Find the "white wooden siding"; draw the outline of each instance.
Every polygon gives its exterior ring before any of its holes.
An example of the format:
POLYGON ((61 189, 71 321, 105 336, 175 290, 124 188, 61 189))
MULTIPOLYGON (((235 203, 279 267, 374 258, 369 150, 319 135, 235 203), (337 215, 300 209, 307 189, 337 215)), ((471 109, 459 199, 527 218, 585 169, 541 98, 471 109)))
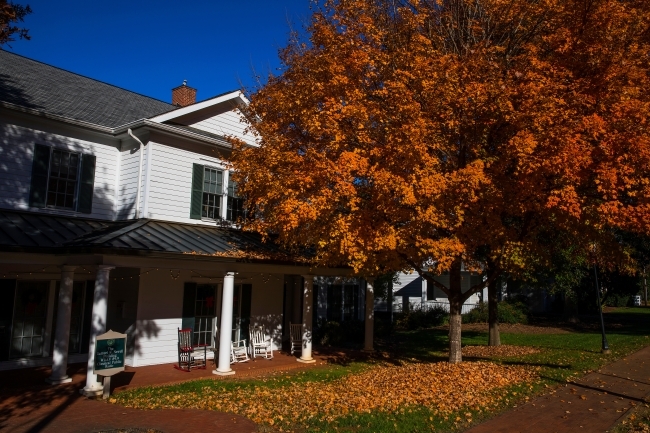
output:
MULTIPOLYGON (((135 218, 136 207, 135 202, 137 195, 138 164, 140 159, 139 148, 139 143, 131 144, 132 145, 122 147, 120 154, 120 159, 118 181, 119 185, 118 194, 117 212, 116 219, 130 219, 135 218)), ((145 181, 145 171, 147 156, 146 145, 143 156, 143 176, 141 182, 143 188, 145 181)), ((144 198, 144 187, 141 191, 140 206, 142 205, 144 198)))
MULTIPOLYGON (((181 271, 177 280, 171 279, 167 270, 154 271, 140 276, 140 281, 137 319, 134 326, 127 331, 130 337, 135 339, 135 350, 131 361, 133 366, 141 366, 177 362, 177 352, 178 330, 182 325, 183 290, 186 281, 197 282, 196 275, 189 271, 181 271)), ((275 350, 279 350, 281 344, 284 277, 280 275, 262 275, 242 274, 238 276, 242 282, 253 284, 251 304, 251 324, 262 324, 273 336, 275 350)), ((217 314, 221 315, 220 298, 217 303, 217 314)), ((210 282, 221 287, 221 282, 210 282)), ((222 291, 218 289, 218 296, 221 297, 222 291)))
MULTIPOLYGON (((156 143, 149 142, 152 147, 152 162, 150 170, 150 177, 148 187, 147 208, 148 212, 146 217, 156 219, 187 223, 200 223, 200 220, 190 219, 190 210, 193 163, 211 166, 218 168, 224 168, 220 160, 187 150, 156 143)), ((222 203, 222 216, 225 216, 225 209, 222 203)))
POLYGON ((49 213, 74 214, 81 216, 102 219, 113 219, 115 195, 115 181, 118 152, 116 147, 68 137, 5 123, 0 123, 0 207, 4 208, 37 211, 45 211, 49 213), (60 211, 52 209, 29 208, 29 196, 34 145, 38 143, 69 151, 87 154, 96 155, 96 165, 94 185, 94 193, 91 214, 84 214, 68 211, 60 211))
POLYGON ((248 124, 244 119, 240 111, 236 109, 235 110, 225 112, 189 125, 194 128, 198 129, 225 137, 230 136, 237 138, 251 145, 255 145, 255 138, 251 132, 246 133, 245 131, 248 126, 248 124))
MULTIPOLYGON (((419 277, 419 273, 413 272, 412 274, 404 273, 398 273, 398 284, 393 284, 393 291, 396 292, 419 277)), ((472 283, 476 284, 478 277, 469 275, 471 273, 463 271, 461 274, 461 288, 464 293, 471 288, 472 283)), ((424 298, 426 303, 426 292, 428 283, 424 280, 423 285, 423 299, 410 296, 409 301, 412 306, 422 304, 424 298)), ((440 289, 434 286, 434 295, 435 301, 442 302, 447 302, 447 295, 440 289)), ((448 274, 435 277, 435 280, 449 288, 450 278, 448 274)), ((480 298, 478 294, 473 294, 465 303, 476 304, 480 298)), ((397 304, 401 304, 401 299, 394 299, 394 306, 397 304)))
POLYGON ((252 283, 251 316, 251 325, 263 325, 273 342, 273 350, 279 350, 281 347, 283 315, 283 304, 284 276, 279 274, 267 274, 263 276, 254 276, 245 283, 252 283))
POLYGON ((183 289, 185 281, 191 279, 191 272, 182 270, 178 279, 174 280, 169 276, 169 271, 160 269, 160 271, 151 271, 140 276, 140 284, 138 296, 137 317, 134 329, 129 332, 135 339, 135 348, 132 361, 134 366, 140 366, 176 362, 177 358, 178 329, 182 326, 183 289))

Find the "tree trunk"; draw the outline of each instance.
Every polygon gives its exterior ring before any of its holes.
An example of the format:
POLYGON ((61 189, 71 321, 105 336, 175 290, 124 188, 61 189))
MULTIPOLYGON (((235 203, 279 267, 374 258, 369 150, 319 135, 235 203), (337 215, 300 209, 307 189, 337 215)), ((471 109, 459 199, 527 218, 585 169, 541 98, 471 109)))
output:
POLYGON ((488 292, 489 334, 488 346, 501 346, 498 318, 498 299, 497 292, 499 284, 498 283, 498 279, 494 279, 488 286, 488 292))
POLYGON ((449 363, 458 363, 462 362, 461 342, 461 316, 462 302, 461 273, 461 267, 462 261, 456 260, 452 265, 450 271, 449 299, 450 307, 449 330, 449 363))
POLYGON ((449 335, 449 351, 450 349, 449 360, 450 363, 458 363, 462 362, 461 337, 461 328, 462 324, 461 319, 461 313, 462 303, 457 300, 459 299, 450 299, 449 335))

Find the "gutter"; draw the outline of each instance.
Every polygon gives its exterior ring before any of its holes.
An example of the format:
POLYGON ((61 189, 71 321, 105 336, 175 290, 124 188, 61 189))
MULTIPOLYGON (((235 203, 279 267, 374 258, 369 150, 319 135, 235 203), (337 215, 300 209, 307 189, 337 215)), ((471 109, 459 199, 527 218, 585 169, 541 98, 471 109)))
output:
POLYGON ((136 199, 135 219, 140 219, 140 205, 142 173, 143 155, 143 150, 144 146, 141 140, 133 134, 130 128, 127 131, 129 136, 136 140, 139 144, 139 160, 138 179, 136 199))
POLYGON ((113 128, 99 125, 84 121, 49 113, 3 101, 0 101, 0 106, 13 111, 20 112, 47 119, 75 126, 117 138, 119 135, 128 134, 129 129, 133 130, 144 127, 157 130, 166 133, 184 137, 206 144, 210 144, 230 151, 233 147, 224 139, 217 139, 209 137, 179 128, 145 119, 138 120, 113 128))

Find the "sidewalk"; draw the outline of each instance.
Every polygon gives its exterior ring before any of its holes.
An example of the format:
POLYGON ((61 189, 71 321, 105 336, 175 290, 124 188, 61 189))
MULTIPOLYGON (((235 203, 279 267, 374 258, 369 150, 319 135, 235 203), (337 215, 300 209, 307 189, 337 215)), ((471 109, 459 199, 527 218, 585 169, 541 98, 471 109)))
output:
POLYGON ((519 407, 504 413, 467 431, 466 433, 508 433, 525 432, 548 433, 605 432, 615 424, 634 405, 642 403, 646 397, 650 395, 650 346, 602 368, 597 372, 591 373, 576 381, 562 386, 519 407))

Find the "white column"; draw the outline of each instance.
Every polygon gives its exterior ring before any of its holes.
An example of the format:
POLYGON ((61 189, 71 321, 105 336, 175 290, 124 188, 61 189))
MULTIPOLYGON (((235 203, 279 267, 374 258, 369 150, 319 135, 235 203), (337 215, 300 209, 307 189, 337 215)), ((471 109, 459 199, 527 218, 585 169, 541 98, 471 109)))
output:
POLYGON ((313 300, 313 291, 314 275, 304 275, 303 296, 303 312, 302 316, 303 332, 301 357, 297 359, 299 362, 308 363, 314 363, 315 361, 312 357, 312 334, 313 300))
POLYGON ((234 282, 234 272, 227 272, 224 277, 223 283, 221 317, 219 335, 219 341, 218 362, 217 369, 213 370, 213 374, 222 375, 232 375, 236 373, 230 367, 231 344, 232 332, 233 310, 234 282))
POLYGON ((77 266, 63 266, 61 277, 57 311, 57 315, 53 353, 52 375, 45 380, 52 384, 58 384, 71 382, 72 380, 67 374, 68 353, 73 290, 74 272, 77 266))
POLYGON ((367 351, 373 351, 374 349, 373 345, 374 333, 374 279, 370 278, 366 280, 365 301, 365 327, 364 350, 367 351))
POLYGON ((87 396, 97 396, 103 393, 103 385, 97 381, 97 376, 94 372, 95 351, 96 337, 106 332, 107 306, 110 270, 115 269, 112 266, 100 265, 97 271, 94 290, 93 304, 89 346, 89 354, 87 368, 87 376, 86 385, 81 392, 87 396))

